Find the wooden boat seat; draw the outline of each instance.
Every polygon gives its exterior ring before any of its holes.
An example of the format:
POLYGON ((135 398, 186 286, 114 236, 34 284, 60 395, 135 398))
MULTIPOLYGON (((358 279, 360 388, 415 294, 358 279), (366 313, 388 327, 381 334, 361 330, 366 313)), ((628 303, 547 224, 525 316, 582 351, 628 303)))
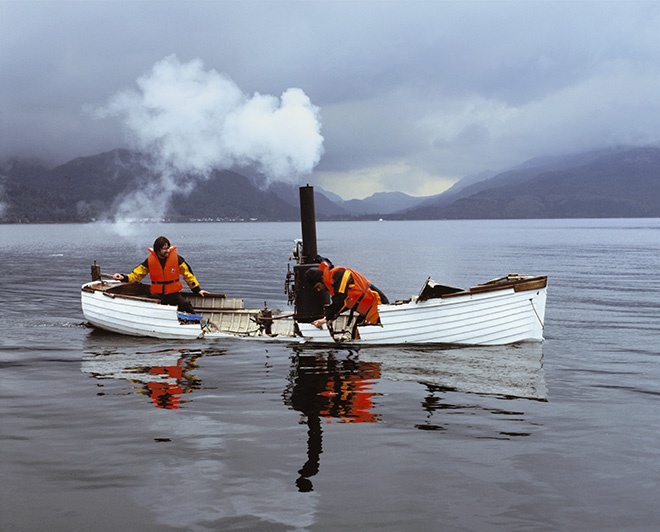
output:
POLYGON ((149 297, 150 293, 150 289, 148 285, 141 283, 122 283, 107 289, 105 292, 120 295, 134 296, 141 297, 149 297))

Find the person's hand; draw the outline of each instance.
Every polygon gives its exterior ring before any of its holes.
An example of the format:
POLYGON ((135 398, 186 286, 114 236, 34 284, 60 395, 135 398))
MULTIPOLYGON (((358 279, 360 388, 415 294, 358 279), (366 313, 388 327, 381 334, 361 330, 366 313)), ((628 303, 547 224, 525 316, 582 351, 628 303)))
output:
POLYGON ((323 325, 328 321, 324 318, 320 319, 319 319, 313 322, 313 325, 317 327, 319 329, 323 329, 323 325))
POLYGON ((123 275, 120 273, 116 273, 112 275, 112 278, 116 280, 120 280, 120 282, 123 278, 123 275))
POLYGON ((202 296, 202 297, 210 295, 211 294, 207 291, 202 289, 200 289, 198 293, 198 295, 202 296))

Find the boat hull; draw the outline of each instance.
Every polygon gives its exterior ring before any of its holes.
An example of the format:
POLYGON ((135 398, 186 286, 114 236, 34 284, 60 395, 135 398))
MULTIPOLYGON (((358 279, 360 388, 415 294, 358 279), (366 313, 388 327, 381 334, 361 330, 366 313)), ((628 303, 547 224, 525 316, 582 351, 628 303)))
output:
POLYGON ((117 333, 134 336, 141 336, 172 339, 201 338, 204 334, 199 324, 180 324, 178 318, 177 306, 161 305, 156 300, 148 301, 144 298, 132 297, 119 297, 102 290, 85 290, 85 285, 81 294, 81 301, 83 314, 90 324, 98 328, 117 333))
MULTIPOLYGON (((358 338, 345 342, 354 345, 423 344, 503 345, 521 342, 542 342, 543 338, 547 283, 547 278, 543 277, 532 277, 505 278, 471 288, 424 299, 420 295, 404 302, 379 306, 381 326, 358 326, 358 338)), ((82 285, 81 302, 84 316, 93 326, 120 334, 170 339, 218 338, 231 336, 264 340, 313 343, 334 343, 339 336, 332 337, 327 329, 321 330, 309 323, 296 323, 291 316, 276 312, 268 327, 264 327, 259 318, 262 311, 243 309, 243 300, 214 296, 202 297, 189 294, 193 307, 203 318, 203 323, 181 323, 175 306, 162 305, 149 298, 121 292, 130 287, 126 283, 98 282, 82 285)), ((345 315, 336 322, 335 329, 348 320, 345 315)))
MULTIPOLYGON (((408 302, 397 305, 383 305, 379 307, 382 326, 364 326, 358 328, 360 337, 351 343, 380 345, 387 344, 427 344, 431 343, 473 345, 502 345, 526 341, 543 342, 543 327, 546 299, 546 287, 518 292, 513 288, 446 298, 441 298, 420 302, 408 302)), ((328 332, 318 329, 310 324, 299 324, 302 335, 312 342, 328 341, 328 332)))

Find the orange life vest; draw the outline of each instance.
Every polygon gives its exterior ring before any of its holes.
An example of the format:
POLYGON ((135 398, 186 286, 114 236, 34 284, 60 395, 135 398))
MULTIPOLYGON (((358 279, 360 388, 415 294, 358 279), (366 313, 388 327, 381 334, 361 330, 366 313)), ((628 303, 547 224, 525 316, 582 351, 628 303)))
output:
POLYGON ((339 288, 339 293, 346 293, 343 309, 353 310, 364 317, 364 321, 375 325, 379 323, 379 318, 378 305, 381 301, 378 293, 370 289, 371 284, 369 280, 357 272, 345 267, 336 267, 331 269, 327 263, 322 262, 319 267, 323 273, 323 280, 331 296, 335 295, 333 284, 334 274, 342 270, 344 271, 339 288), (351 275, 353 279, 353 283, 349 284, 349 279, 351 275))
POLYGON ((172 246, 164 267, 162 266, 158 257, 153 250, 149 248, 150 253, 148 259, 149 273, 151 281, 151 293, 156 294, 169 294, 183 290, 183 286, 180 280, 180 272, 178 258, 178 254, 176 250, 176 246, 172 246))

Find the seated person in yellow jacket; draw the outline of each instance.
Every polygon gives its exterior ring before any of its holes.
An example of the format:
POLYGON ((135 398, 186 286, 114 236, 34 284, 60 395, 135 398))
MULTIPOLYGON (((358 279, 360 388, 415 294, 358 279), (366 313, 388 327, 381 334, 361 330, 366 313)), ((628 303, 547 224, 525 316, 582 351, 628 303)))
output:
POLYGON ((155 241, 147 259, 133 270, 129 275, 115 273, 112 277, 123 282, 139 282, 149 273, 151 281, 151 297, 158 299, 164 304, 171 305, 177 305, 179 311, 194 314, 194 310, 190 302, 185 299, 180 293, 183 287, 179 278, 182 276, 193 293, 203 296, 210 295, 207 291, 201 289, 198 282, 191 269, 183 257, 179 256, 176 249, 165 236, 160 236, 155 241))
POLYGON ((377 305, 390 303, 385 294, 381 291, 362 275, 355 271, 344 267, 334 267, 330 261, 321 257, 316 257, 321 260, 319 268, 310 268, 305 274, 307 283, 319 292, 328 292, 332 298, 330 305, 326 306, 324 310, 324 317, 313 322, 317 328, 322 329, 324 324, 335 319, 344 309, 360 315, 356 325, 366 323, 376 325, 381 323, 377 305))

